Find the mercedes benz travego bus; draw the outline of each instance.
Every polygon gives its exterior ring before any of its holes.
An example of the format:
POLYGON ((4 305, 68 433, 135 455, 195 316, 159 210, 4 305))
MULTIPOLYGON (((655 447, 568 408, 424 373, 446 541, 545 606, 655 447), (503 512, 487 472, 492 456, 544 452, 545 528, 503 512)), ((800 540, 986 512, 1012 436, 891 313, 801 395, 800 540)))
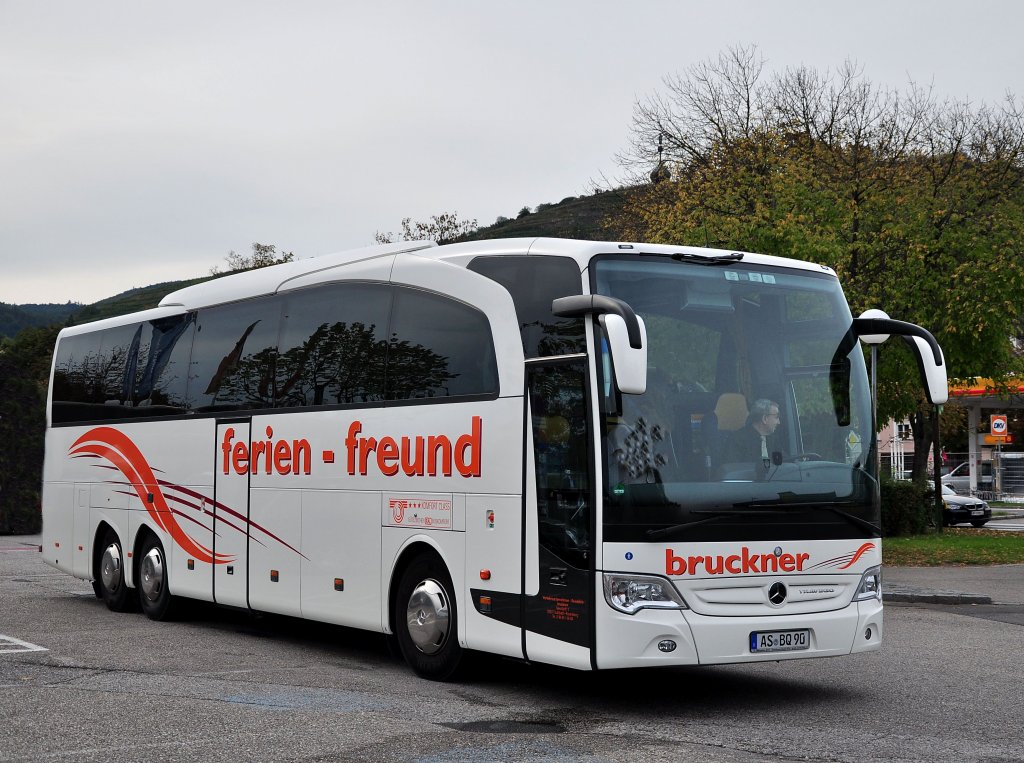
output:
POLYGON ((442 680, 453 674, 465 649, 582 669, 727 663, 841 655, 877 649, 882 639, 880 504, 871 404, 860 335, 902 334, 916 354, 931 402, 946 400, 946 372, 941 351, 929 332, 898 320, 853 318, 835 274, 827 267, 765 255, 662 245, 573 241, 539 238, 436 245, 428 241, 391 244, 302 260, 220 278, 176 291, 151 310, 64 329, 57 340, 50 384, 43 494, 43 556, 49 564, 87 581, 116 612, 136 607, 160 621, 189 598, 388 633, 417 674, 442 680), (774 432, 743 452, 755 418, 771 418, 774 432))

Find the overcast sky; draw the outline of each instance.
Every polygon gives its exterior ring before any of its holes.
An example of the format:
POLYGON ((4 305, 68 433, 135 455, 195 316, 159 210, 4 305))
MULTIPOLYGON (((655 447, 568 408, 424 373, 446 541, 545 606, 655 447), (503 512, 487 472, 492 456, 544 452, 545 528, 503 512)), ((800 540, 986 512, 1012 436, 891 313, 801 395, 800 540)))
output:
POLYGON ((913 79, 945 96, 997 103, 1008 90, 1024 97, 1024 2, 866 1, 856 2, 605 2, 601 0, 354 2, 145 2, 0 0, 0 302, 92 302, 136 286, 206 274, 232 250, 247 252, 255 240, 307 257, 373 243, 375 231, 398 230, 401 220, 454 211, 483 225, 531 206, 590 191, 595 180, 621 178, 613 156, 627 147, 633 104, 660 89, 662 77, 718 55, 729 46, 756 44, 771 70, 804 64, 825 70, 856 59, 873 82, 900 89, 913 79))

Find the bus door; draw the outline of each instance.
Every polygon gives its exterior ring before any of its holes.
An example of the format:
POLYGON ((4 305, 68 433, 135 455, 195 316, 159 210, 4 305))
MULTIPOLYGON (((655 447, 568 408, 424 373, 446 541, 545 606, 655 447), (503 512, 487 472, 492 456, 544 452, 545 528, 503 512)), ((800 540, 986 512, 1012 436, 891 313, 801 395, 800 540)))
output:
POLYGON ((250 443, 251 418, 218 421, 216 429, 215 456, 213 542, 217 561, 213 565, 213 586, 214 602, 242 607, 248 607, 248 573, 249 470, 248 462, 235 464, 232 447, 225 447, 225 443, 250 443))
MULTIPOLYGON (((570 360, 529 362, 527 372, 536 490, 537 555, 527 553, 527 559, 535 558, 539 575, 537 594, 524 596, 525 639, 528 658, 588 669, 592 667, 594 603, 594 541, 593 442, 588 420, 589 407, 586 357, 581 355, 570 360)), ((528 570, 527 580, 534 578, 528 570)))

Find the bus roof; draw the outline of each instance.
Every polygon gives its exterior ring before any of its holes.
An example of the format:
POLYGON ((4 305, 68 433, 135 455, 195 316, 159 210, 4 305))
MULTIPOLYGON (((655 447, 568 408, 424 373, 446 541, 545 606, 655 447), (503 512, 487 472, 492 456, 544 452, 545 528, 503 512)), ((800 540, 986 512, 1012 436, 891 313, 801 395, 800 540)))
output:
MULTIPOLYGON (((303 259, 214 279, 178 290, 164 297, 159 306, 189 309, 229 302, 249 297, 274 293, 286 287, 288 282, 311 274, 322 273, 324 282, 343 275, 333 272, 359 262, 406 252, 464 267, 473 259, 480 256, 527 255, 568 257, 576 260, 582 272, 594 256, 602 254, 690 254, 714 257, 733 253, 733 251, 685 246, 622 242, 607 242, 546 238, 512 238, 475 241, 438 246, 432 241, 403 242, 366 247, 337 253, 303 259)), ((831 269, 821 265, 767 255, 743 252, 744 262, 787 267, 833 273, 831 269)))

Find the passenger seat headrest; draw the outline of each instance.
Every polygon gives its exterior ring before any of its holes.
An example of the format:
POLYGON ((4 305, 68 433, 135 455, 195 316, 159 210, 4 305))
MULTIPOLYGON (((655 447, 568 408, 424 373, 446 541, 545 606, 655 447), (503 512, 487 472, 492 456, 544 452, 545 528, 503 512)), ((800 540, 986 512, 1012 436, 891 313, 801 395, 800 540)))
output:
POLYGON ((718 421, 718 430, 735 431, 743 427, 746 423, 748 415, 748 410, 745 397, 739 393, 724 393, 719 396, 714 412, 718 421))

